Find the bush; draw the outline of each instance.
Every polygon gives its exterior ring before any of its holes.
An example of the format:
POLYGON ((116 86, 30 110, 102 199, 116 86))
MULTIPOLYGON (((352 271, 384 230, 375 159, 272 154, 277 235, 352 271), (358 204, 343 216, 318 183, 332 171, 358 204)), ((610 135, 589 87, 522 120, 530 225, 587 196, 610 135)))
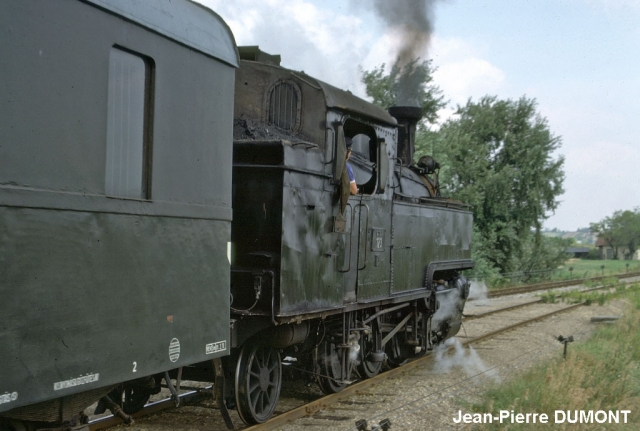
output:
POLYGON ((584 257, 584 259, 591 260, 599 260, 600 258, 599 251, 597 248, 594 248, 590 249, 586 257, 584 257))

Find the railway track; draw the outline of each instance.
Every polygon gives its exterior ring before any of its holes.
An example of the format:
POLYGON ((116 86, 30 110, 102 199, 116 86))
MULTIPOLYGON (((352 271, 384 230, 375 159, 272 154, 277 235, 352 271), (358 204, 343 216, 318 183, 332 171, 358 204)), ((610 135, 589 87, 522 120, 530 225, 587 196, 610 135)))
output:
MULTIPOLYGON (((292 409, 280 413, 266 423, 251 427, 242 427, 236 418, 236 429, 255 430, 267 430, 284 429, 297 421, 305 419, 305 427, 313 429, 314 416, 330 407, 346 403, 360 403, 351 398, 367 397, 366 394, 385 381, 396 379, 415 370, 431 367, 436 356, 428 355, 411 362, 402 367, 387 371, 373 378, 361 381, 349 386, 339 393, 326 396, 321 396, 308 393, 304 396, 311 401, 297 407, 291 408, 292 402, 285 403, 292 409)), ((563 304, 545 304, 538 299, 494 309, 486 312, 465 315, 464 328, 458 335, 464 346, 492 338, 513 330, 580 307, 581 303, 567 306, 563 304)), ((208 406, 218 418, 219 427, 207 429, 226 429, 213 401, 211 387, 203 389, 195 390, 182 395, 182 403, 195 403, 208 406)), ((165 400, 150 405, 133 417, 138 418, 174 408, 174 400, 165 400)), ((91 423, 90 430, 95 431, 112 427, 122 422, 117 418, 107 418, 91 423)), ((318 418, 319 426, 327 426, 326 414, 318 418)), ((346 421, 346 415, 338 415, 334 420, 346 421)), ((601 286, 582 291, 603 289, 611 286, 601 286)), ((354 415, 352 423, 355 430, 355 422, 358 418, 354 415)), ((516 293, 525 293, 521 289, 516 293)), ((150 429, 146 425, 144 429, 150 429)))
POLYGON ((631 272, 633 273, 628 273, 605 276, 559 281, 534 284, 530 285, 504 288, 491 291, 487 294, 489 298, 532 292, 577 285, 590 281, 591 282, 596 282, 613 277, 620 279, 636 277, 640 276, 640 272, 631 272))
MULTIPOLYGON (((500 313, 518 309, 519 308, 525 307, 543 302, 543 298, 539 298, 531 301, 527 301, 504 307, 496 309, 482 313, 470 314, 464 314, 465 322, 474 319, 482 318, 496 313, 500 313)), ((616 284, 609 284, 591 288, 583 289, 578 290, 582 293, 585 293, 602 290, 616 286, 616 284)), ((529 293, 542 289, 538 289, 528 292, 516 292, 519 293, 529 293)), ((491 296, 494 297, 503 297, 508 295, 500 295, 498 296, 491 296)), ((562 296, 558 294, 555 298, 559 298, 562 296)))

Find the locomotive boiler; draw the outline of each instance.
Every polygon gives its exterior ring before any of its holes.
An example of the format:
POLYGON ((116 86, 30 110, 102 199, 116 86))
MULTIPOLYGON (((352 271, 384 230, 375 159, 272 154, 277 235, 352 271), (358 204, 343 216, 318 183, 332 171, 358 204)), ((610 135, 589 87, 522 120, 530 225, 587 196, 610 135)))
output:
POLYGON ((235 408, 247 424, 265 422, 274 412, 283 382, 283 364, 291 364, 314 378, 325 393, 337 392, 355 380, 376 376, 385 364, 394 368, 458 332, 470 285, 460 272, 471 267, 472 215, 464 204, 440 196, 437 163, 427 156, 414 163, 415 129, 422 113, 418 107, 396 106, 387 111, 310 76, 280 66, 280 56, 263 53, 256 47, 236 47, 231 31, 217 14, 191 1, 135 2, 104 0, 47 1, 0 2, 0 23, 6 31, 1 50, 0 121, 0 342, 0 430, 67 427, 86 430, 83 409, 99 399, 98 412, 108 406, 126 419, 164 385, 177 397, 181 380, 214 381, 220 409, 235 408), (346 163, 353 169, 360 192, 350 195, 346 163))

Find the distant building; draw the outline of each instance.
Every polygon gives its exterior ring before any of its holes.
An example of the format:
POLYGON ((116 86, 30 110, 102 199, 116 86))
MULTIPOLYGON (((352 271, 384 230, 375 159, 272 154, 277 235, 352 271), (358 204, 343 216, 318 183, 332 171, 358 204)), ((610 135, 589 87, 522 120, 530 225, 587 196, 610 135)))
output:
MULTIPOLYGON (((599 251, 599 258, 603 260, 609 260, 614 258, 614 249, 609 244, 603 237, 598 237, 596 245, 599 251)), ((622 260, 626 258, 628 254, 628 247, 618 247, 618 259, 622 260)), ((631 258, 633 260, 640 260, 640 249, 635 251, 635 252, 631 258)))
POLYGON ((570 247, 566 249, 566 252, 572 256, 570 257, 577 258, 586 258, 590 250, 590 248, 586 247, 570 247))
POLYGON ((577 231, 561 231, 556 229, 550 230, 543 230, 542 234, 548 237, 555 237, 565 239, 574 239, 577 244, 595 244, 596 240, 596 234, 590 232, 587 227, 587 229, 581 229, 577 231))

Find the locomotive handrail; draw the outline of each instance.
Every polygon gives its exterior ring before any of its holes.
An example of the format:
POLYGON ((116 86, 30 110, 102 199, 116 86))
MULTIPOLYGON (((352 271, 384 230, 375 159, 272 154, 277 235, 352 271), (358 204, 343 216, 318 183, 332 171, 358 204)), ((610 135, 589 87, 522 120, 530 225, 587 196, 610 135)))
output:
POLYGON ((272 324, 276 325, 278 324, 275 318, 275 287, 276 283, 275 276, 275 272, 272 270, 266 270, 265 273, 270 275, 272 279, 271 294, 272 292, 271 309, 272 318, 271 320, 272 324))
MULTIPOLYGON (((365 233, 365 238, 364 263, 361 269, 359 266, 357 269, 359 270, 363 270, 366 268, 367 262, 367 242, 369 226, 370 212, 369 207, 361 202, 356 206, 362 206, 366 208, 367 210, 367 215, 365 233)), ((359 242, 358 246, 358 250, 359 250, 360 244, 359 242)))
POLYGON ((353 223, 354 209, 352 205, 347 202, 347 203, 345 207, 346 210, 346 206, 350 207, 351 209, 351 227, 349 235, 349 247, 348 264, 348 268, 345 270, 338 270, 338 272, 340 272, 345 273, 350 271, 351 269, 351 256, 352 252, 353 236, 353 223))
MULTIPOLYGON (((390 185, 390 188, 394 190, 394 193, 396 193, 394 189, 401 188, 402 168, 403 166, 402 161, 400 158, 394 157, 395 158, 391 158, 388 160, 393 160, 399 167, 399 172, 398 170, 399 176, 400 176, 398 180, 397 185, 390 185)), ((395 178, 395 176, 396 175, 392 175, 392 178, 395 178)), ((396 174, 395 169, 393 173, 394 174, 396 174)))
POLYGON ((440 200, 446 200, 446 202, 445 206, 449 207, 449 203, 453 206, 458 206, 463 207, 468 209, 472 207, 472 205, 457 201, 453 201, 449 198, 441 197, 420 197, 419 200, 426 203, 431 203, 429 202, 435 201, 432 203, 438 203, 443 202, 440 200))
POLYGON ((405 195, 405 194, 397 192, 393 193, 401 198, 413 200, 418 200, 418 202, 412 202, 415 203, 425 203, 448 208, 458 209, 462 209, 467 210, 471 208, 471 205, 456 201, 453 201, 448 198, 442 197, 422 197, 405 195))

